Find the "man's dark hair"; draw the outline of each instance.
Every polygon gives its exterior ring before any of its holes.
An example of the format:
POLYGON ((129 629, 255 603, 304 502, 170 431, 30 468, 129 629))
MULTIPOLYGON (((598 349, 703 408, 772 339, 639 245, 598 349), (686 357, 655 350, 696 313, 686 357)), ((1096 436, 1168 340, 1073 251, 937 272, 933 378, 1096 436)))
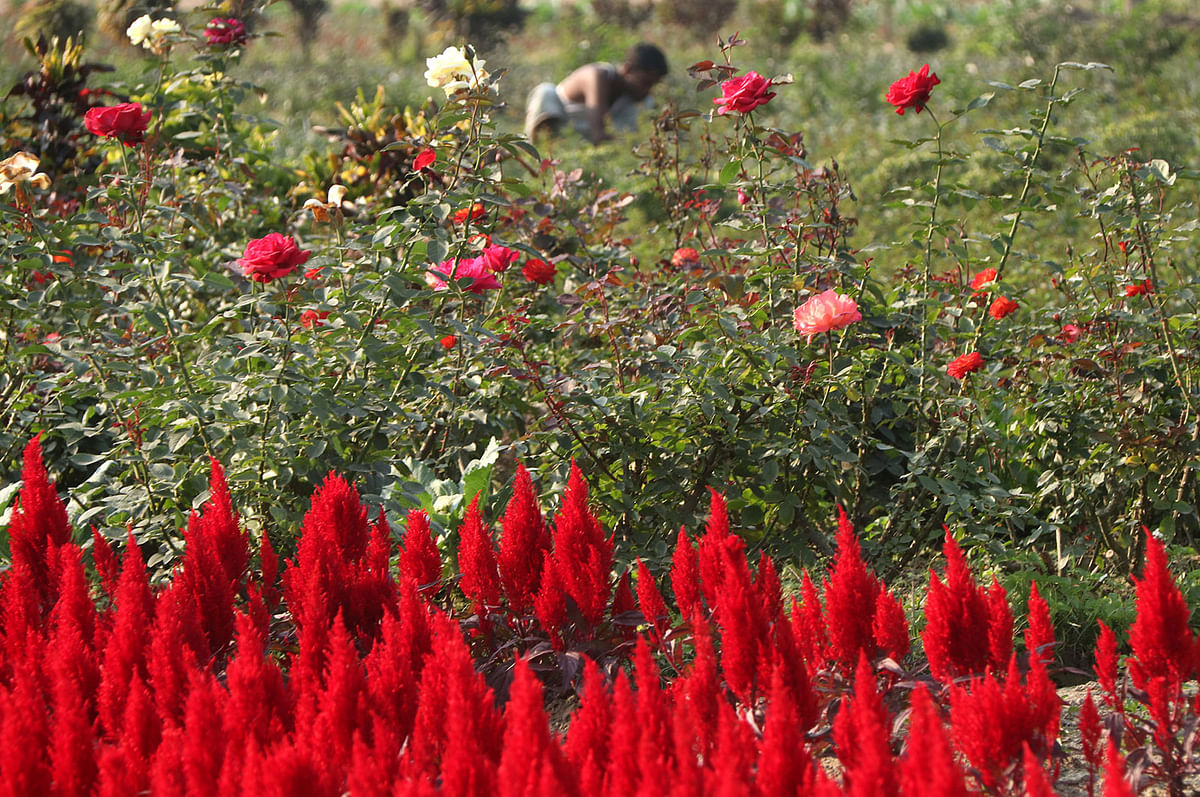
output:
POLYGON ((647 42, 642 42, 631 47, 627 54, 625 63, 627 67, 645 72, 657 74, 664 76, 668 73, 668 66, 664 53, 656 46, 647 42))

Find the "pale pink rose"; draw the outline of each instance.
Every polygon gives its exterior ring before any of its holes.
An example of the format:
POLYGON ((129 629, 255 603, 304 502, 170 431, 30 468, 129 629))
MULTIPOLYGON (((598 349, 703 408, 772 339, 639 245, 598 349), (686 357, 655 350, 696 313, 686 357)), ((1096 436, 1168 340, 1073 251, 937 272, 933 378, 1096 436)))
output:
POLYGON ((794 312, 794 327, 800 333, 806 335, 809 342, 816 335, 835 330, 842 329, 862 319, 856 302, 850 297, 830 289, 812 297, 794 312))

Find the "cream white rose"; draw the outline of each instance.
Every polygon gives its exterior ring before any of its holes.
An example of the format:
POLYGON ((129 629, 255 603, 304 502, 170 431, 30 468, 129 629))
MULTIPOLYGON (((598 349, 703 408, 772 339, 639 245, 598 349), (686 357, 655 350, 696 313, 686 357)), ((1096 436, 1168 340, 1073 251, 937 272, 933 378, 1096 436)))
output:
POLYGON ((152 30, 153 24, 149 15, 143 15, 135 20, 128 27, 126 33, 131 43, 135 46, 141 46, 150 38, 152 30))
POLYGON ((173 34, 178 34, 181 30, 179 24, 173 20, 164 18, 164 19, 155 20, 151 25, 151 39, 159 40, 173 34))
POLYGON ((488 76, 484 68, 485 60, 476 57, 473 66, 462 48, 450 46, 440 54, 426 59, 427 67, 425 77, 429 86, 444 89, 448 97, 459 91, 475 87, 488 76))

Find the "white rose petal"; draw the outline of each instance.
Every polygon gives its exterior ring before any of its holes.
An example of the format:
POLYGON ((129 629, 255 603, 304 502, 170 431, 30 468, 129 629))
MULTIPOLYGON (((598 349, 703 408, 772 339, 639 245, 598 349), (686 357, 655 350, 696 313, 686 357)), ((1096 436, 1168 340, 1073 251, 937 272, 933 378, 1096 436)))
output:
POLYGON ((472 68, 472 63, 466 56, 464 50, 458 47, 450 46, 440 54, 426 59, 427 67, 425 77, 429 86, 444 89, 448 97, 460 90, 475 87, 488 76, 484 68, 485 60, 476 58, 472 68))
POLYGON ((126 32, 128 38, 134 46, 140 46, 150 37, 153 24, 149 15, 143 15, 130 24, 126 32))
POLYGON ((152 33, 152 37, 156 39, 160 39, 170 35, 179 33, 182 30, 178 23, 173 20, 164 18, 153 22, 151 26, 152 33))

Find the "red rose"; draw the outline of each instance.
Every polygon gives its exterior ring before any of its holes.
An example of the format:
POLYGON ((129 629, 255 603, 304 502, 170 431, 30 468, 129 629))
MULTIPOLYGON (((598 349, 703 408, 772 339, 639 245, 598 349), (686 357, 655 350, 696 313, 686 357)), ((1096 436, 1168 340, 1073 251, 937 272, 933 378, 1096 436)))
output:
POLYGON ((413 171, 419 171, 431 165, 436 159, 436 153, 433 149, 426 147, 414 158, 413 167, 413 171))
POLYGON ((539 259, 529 259, 522 269, 522 273, 528 281, 541 285, 549 284, 555 279, 556 273, 556 268, 554 264, 543 261, 539 259))
POLYGON ((247 34, 244 23, 240 19, 232 18, 214 18, 206 26, 203 32, 208 46, 213 47, 219 47, 244 44, 247 38, 247 34))
POLYGON ((975 291, 979 291, 983 288, 999 280, 997 269, 991 268, 986 268, 977 273, 970 283, 970 287, 975 291))
POLYGON ((449 350, 453 349, 457 343, 457 338, 454 334, 449 334, 440 339, 440 344, 444 349, 449 350))
POLYGON ((311 252, 306 250, 300 250, 293 238, 277 233, 270 233, 266 237, 248 242, 243 255, 237 262, 242 268, 244 275, 251 280, 264 283, 287 275, 310 258, 311 252))
POLYGON ((1153 284, 1150 279, 1145 279, 1144 281, 1130 285, 1125 287, 1125 297, 1131 297, 1148 294, 1153 292, 1153 284))
POLYGON ((1019 308, 1019 304, 1015 301, 1003 296, 999 296, 994 300, 989 309, 989 313, 995 320, 1000 320, 1019 308))
POLYGON ((131 146, 142 142, 152 114, 149 110, 143 112, 142 107, 139 103, 123 103, 115 106, 104 106, 91 108, 86 112, 84 121, 86 129, 93 134, 102 137, 118 139, 122 144, 131 146))
POLYGON ((324 320, 329 316, 329 311, 319 311, 312 309, 308 309, 301 315, 300 320, 302 326, 308 329, 313 329, 324 325, 324 320))
POLYGON ((729 79, 721 84, 722 96, 712 101, 721 106, 717 111, 720 116, 729 112, 746 113, 761 105, 765 104, 774 97, 776 93, 769 91, 772 82, 756 72, 752 71, 743 76, 729 79))
POLYGON ((981 355, 977 352, 970 352, 960 356, 949 363, 947 367, 947 373, 954 378, 961 380, 968 374, 978 370, 983 367, 984 361, 981 355))
POLYGON ((941 82, 935 73, 930 73, 928 64, 925 64, 918 73, 910 71, 909 75, 894 82, 890 87, 886 97, 887 102, 895 106, 897 114, 904 115, 906 109, 913 108, 918 114, 924 109, 929 100, 932 89, 941 82))

